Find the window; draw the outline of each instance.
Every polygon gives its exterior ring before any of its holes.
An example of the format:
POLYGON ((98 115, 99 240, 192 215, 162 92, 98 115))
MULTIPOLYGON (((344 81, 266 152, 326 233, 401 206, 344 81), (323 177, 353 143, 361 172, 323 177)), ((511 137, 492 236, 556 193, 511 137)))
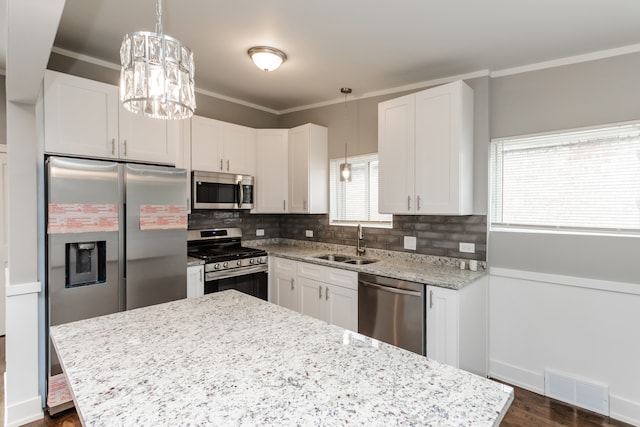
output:
POLYGON ((331 159, 330 164, 330 224, 337 225, 350 225, 361 223, 373 226, 392 228, 392 214, 378 214, 378 154, 374 153, 355 157, 351 157, 347 160, 352 166, 352 180, 348 182, 340 181, 340 164, 344 163, 344 159, 331 159))
POLYGON ((492 229, 512 227, 615 233, 640 233, 640 123, 613 125, 607 127, 528 137, 493 140, 491 146, 491 191, 492 229))

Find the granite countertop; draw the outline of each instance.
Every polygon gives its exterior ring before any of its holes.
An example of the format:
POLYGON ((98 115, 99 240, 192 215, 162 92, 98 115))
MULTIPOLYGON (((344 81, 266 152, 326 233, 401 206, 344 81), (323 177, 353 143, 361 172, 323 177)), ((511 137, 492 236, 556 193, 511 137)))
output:
POLYGON ((230 290, 177 301, 51 327, 51 336, 68 380, 81 422, 86 426, 137 425, 368 425, 390 425, 487 426, 498 425, 513 399, 512 388, 326 323, 235 291, 230 290))
POLYGON ((205 261, 201 259, 189 256, 187 256, 187 267, 195 266, 200 265, 204 265, 205 263, 205 261))
POLYGON ((372 258, 379 261, 369 264, 357 265, 319 259, 316 256, 331 253, 344 254, 356 259, 355 248, 345 246, 289 241, 273 243, 265 243, 258 240, 245 242, 245 245, 255 247, 266 250, 270 256, 280 257, 300 261, 361 272, 458 290, 486 274, 484 267, 486 263, 480 262, 479 271, 461 270, 459 266, 460 260, 448 258, 428 256, 401 252, 368 249, 364 258, 372 258))

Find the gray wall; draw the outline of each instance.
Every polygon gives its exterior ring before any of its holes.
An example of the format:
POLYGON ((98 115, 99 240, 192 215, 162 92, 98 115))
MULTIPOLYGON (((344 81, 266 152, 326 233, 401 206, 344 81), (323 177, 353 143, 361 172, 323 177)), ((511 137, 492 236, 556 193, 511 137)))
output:
MULTIPOLYGON (((378 128, 378 103, 386 100, 395 98, 425 89, 425 88, 373 97, 347 101, 346 113, 347 117, 345 124, 345 105, 342 103, 285 114, 280 117, 278 124, 280 128, 289 128, 309 122, 328 127, 329 149, 329 158, 336 158, 344 156, 344 150, 345 138, 348 142, 348 155, 356 155, 377 152, 378 128)), ((489 92, 490 80, 487 76, 466 81, 474 90, 474 215, 485 215, 487 211, 488 153, 490 139, 489 134, 489 92)))
MULTIPOLYGON (((202 116, 255 128, 268 128, 277 127, 278 121, 277 115, 216 98, 196 93, 196 115, 202 116)), ((120 72, 116 70, 77 60, 58 54, 52 53, 47 68, 53 70, 115 85, 119 85, 120 72)))
MULTIPOLYGON (((640 119, 640 53, 627 55, 493 79, 491 83, 491 137, 499 137, 567 129, 640 119)), ((491 266, 539 272, 635 283, 640 283, 640 237, 620 237, 561 235, 538 233, 490 232, 488 247, 488 261, 491 266)))
POLYGON ((6 97, 5 76, 0 74, 0 144, 6 144, 7 137, 6 135, 7 131, 6 114, 6 97))

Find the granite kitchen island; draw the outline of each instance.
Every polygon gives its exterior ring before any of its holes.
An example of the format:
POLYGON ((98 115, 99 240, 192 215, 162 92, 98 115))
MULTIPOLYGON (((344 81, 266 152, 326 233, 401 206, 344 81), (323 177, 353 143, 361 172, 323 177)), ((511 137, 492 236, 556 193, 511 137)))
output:
POLYGON ((490 426, 498 424, 513 399, 512 388, 436 362, 419 355, 371 339, 235 291, 224 291, 199 298, 182 300, 52 327, 51 335, 69 383, 80 419, 85 426, 236 425, 379 425, 490 426))

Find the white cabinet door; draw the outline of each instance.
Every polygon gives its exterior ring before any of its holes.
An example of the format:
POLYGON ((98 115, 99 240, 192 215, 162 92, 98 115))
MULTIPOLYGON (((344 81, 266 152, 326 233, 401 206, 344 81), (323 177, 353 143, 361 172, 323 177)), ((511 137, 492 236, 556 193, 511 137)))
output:
POLYGON ((328 213, 328 151, 327 128, 311 124, 306 124, 289 130, 289 213, 328 213))
POLYGON ((380 103, 378 109, 379 193, 379 212, 384 213, 404 214, 413 213, 415 209, 414 190, 414 178, 415 164, 414 157, 415 135, 415 95, 409 95, 380 103))
POLYGON ((294 213, 308 213, 309 184, 309 140, 308 129, 301 127, 290 129, 289 136, 289 212, 294 213))
POLYGON ((224 122, 222 129, 222 148, 223 172, 251 175, 255 175, 255 130, 247 127, 224 122))
POLYGON ((187 268, 187 298, 192 298, 199 297, 204 295, 204 266, 200 265, 195 266, 191 266, 187 268))
POLYGON ((176 121, 168 121, 149 118, 130 112, 120 105, 119 112, 119 148, 120 158, 127 160, 133 160, 174 165, 177 159, 178 142, 177 135, 180 123, 176 121))
POLYGON ((6 293, 5 272, 8 260, 8 162, 5 144, 0 147, 0 335, 5 335, 6 327, 6 306, 5 299, 6 293))
POLYGON ((102 158, 117 158, 119 145, 118 138, 118 87, 53 71, 46 71, 44 79, 45 150, 47 153, 68 154, 102 158))
POLYGON ((283 213, 287 211, 288 186, 288 129, 257 129, 256 146, 256 203, 253 213, 283 213))
POLYGON ((276 295, 276 300, 277 304, 295 311, 299 311, 299 294, 296 273, 296 261, 273 257, 271 261, 272 270, 270 272, 270 278, 273 284, 273 289, 276 295))
POLYGON ((324 294, 327 287, 324 283, 303 277, 298 277, 300 297, 300 313, 328 322, 328 318, 324 300, 324 294))
POLYGON ((358 328, 358 291, 353 289, 332 285, 325 288, 324 300, 326 313, 326 319, 329 323, 357 332, 358 328))
POLYGON ((379 209, 381 213, 471 215, 473 207, 473 90, 462 81, 458 81, 380 103, 378 107, 379 121, 379 209))
POLYGON ((472 207, 473 137, 472 133, 473 113, 473 92, 462 80, 452 83, 436 87, 416 94, 415 166, 416 200, 416 213, 437 214, 472 214, 472 207))
POLYGON ((191 164, 192 170, 202 171, 219 172, 223 171, 222 146, 222 134, 223 122, 194 115, 191 119, 191 164))
POLYGON ((458 291, 449 289, 432 286, 427 286, 427 312, 426 316, 427 330, 427 356, 436 361, 458 367, 459 363, 459 330, 458 326, 459 318, 459 296, 458 291))

